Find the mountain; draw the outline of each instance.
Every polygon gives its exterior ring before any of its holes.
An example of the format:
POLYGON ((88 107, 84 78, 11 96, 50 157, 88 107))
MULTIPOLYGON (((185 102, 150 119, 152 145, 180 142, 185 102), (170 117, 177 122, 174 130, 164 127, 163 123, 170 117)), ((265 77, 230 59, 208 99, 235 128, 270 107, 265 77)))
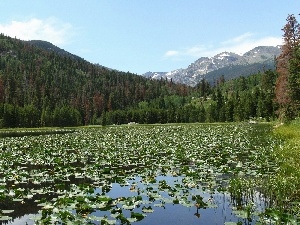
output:
POLYGON ((150 71, 144 74, 142 75, 147 78, 158 79, 165 78, 165 77, 167 73, 168 72, 150 72, 150 71))
POLYGON ((143 76, 154 79, 166 79, 171 80, 176 83, 181 83, 186 84, 191 86, 195 86, 201 79, 205 79, 211 83, 223 75, 226 80, 234 78, 240 76, 247 76, 251 74, 256 73, 263 70, 274 69, 274 57, 279 55, 281 52, 280 46, 259 46, 249 51, 242 55, 230 52, 223 52, 216 55, 212 57, 201 57, 191 64, 185 69, 178 69, 173 71, 167 72, 146 72, 143 76))
POLYGON ((153 100, 161 96, 176 95, 185 96, 193 89, 185 85, 172 83, 165 80, 151 80, 135 74, 113 70, 91 63, 83 59, 55 46, 48 42, 40 41, 33 41, 27 42, 13 38, 0 34, 0 128, 5 127, 27 127, 50 126, 69 126, 85 124, 96 124, 101 116, 108 112, 137 106, 140 102, 153 100))

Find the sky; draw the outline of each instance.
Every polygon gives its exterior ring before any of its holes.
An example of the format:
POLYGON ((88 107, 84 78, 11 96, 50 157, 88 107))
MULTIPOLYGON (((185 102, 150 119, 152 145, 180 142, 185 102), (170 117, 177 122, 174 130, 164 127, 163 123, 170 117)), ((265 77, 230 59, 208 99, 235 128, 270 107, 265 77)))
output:
POLYGON ((142 74, 149 71, 156 72, 167 72, 181 68, 186 68, 200 57, 211 57, 224 51, 242 54, 258 46, 274 46, 282 44, 282 28, 286 23, 286 19, 289 14, 294 14, 300 22, 300 0, 294 0, 50 0, 0 0, 0 33, 23 40, 42 40, 47 41, 73 54, 80 56, 88 61, 121 71, 142 74))

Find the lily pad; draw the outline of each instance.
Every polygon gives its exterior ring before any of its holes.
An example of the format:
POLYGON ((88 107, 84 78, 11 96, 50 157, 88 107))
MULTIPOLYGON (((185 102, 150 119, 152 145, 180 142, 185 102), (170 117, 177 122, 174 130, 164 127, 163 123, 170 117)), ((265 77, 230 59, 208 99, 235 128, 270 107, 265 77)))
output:
POLYGON ((241 210, 233 210, 233 212, 236 216, 240 218, 247 219, 249 215, 248 215, 247 211, 241 210))
POLYGON ((11 220, 12 218, 13 217, 5 216, 0 216, 0 221, 2 221, 11 220))
POLYGON ((142 212, 146 213, 150 213, 154 212, 154 211, 151 206, 147 207, 143 207, 142 209, 142 212))
POLYGON ((1 212, 4 214, 8 214, 14 212, 14 210, 2 210, 1 212))

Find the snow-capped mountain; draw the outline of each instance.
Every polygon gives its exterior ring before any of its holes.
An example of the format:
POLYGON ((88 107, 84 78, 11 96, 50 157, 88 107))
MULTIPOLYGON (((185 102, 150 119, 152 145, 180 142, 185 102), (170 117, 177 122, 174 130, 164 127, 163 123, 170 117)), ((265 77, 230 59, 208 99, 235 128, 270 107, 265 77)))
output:
POLYGON ((274 57, 278 56, 281 52, 280 46, 261 46, 253 49, 249 51, 242 55, 240 55, 230 52, 223 52, 216 55, 212 57, 201 57, 191 64, 185 69, 178 69, 173 71, 167 72, 146 72, 143 76, 155 79, 168 79, 174 82, 179 83, 183 83, 191 86, 195 86, 201 79, 205 79, 212 82, 216 78, 217 70, 220 74, 222 68, 222 72, 225 78, 232 78, 238 76, 237 74, 245 76, 255 73, 264 69, 270 69, 274 68, 274 57), (229 73, 233 73, 234 68, 234 75, 229 73), (250 69, 245 67, 252 67, 250 69))
POLYGON ((143 75, 143 76, 148 78, 157 79, 166 78, 166 76, 165 76, 167 72, 148 72, 144 74, 143 75))

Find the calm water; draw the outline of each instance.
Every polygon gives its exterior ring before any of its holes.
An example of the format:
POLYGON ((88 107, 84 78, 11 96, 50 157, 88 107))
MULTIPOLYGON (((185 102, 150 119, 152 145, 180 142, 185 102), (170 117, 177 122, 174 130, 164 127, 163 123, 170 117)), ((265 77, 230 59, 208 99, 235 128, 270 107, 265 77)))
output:
MULTIPOLYGON (((132 224, 143 225, 148 225, 157 224, 162 225, 166 224, 178 225, 187 224, 194 225, 198 224, 222 225, 226 222, 241 222, 246 225, 256 224, 258 217, 254 217, 251 221, 237 217, 233 212, 231 199, 229 193, 208 193, 195 188, 190 189, 190 194, 198 194, 202 196, 205 202, 209 202, 213 205, 205 208, 198 209, 194 206, 184 206, 180 204, 173 204, 171 199, 168 193, 158 190, 156 184, 150 184, 155 189, 157 189, 160 196, 158 199, 149 202, 149 195, 142 191, 139 193, 135 190, 130 190, 131 184, 135 184, 136 189, 144 190, 148 185, 143 184, 140 177, 136 177, 135 179, 131 179, 128 183, 128 185, 121 185, 117 183, 111 183, 111 189, 104 195, 115 199, 122 197, 142 196, 143 200, 148 203, 141 203, 146 206, 152 206, 154 211, 150 213, 144 213, 146 217, 140 221, 130 223, 132 224), (166 202, 160 206, 154 206, 161 203, 162 201, 166 202)), ((31 225, 36 224, 31 220, 38 214, 28 214, 15 219, 12 221, 6 221, 2 224, 26 224, 31 225)), ((97 210, 97 211, 90 214, 99 217, 107 216, 108 220, 112 221, 113 224, 120 224, 122 223, 114 218, 109 212, 97 210)), ((182 177, 177 177, 160 176, 156 177, 157 183, 162 180, 166 180, 171 185, 181 183, 182 177)), ((257 209, 263 210, 264 206, 263 202, 261 202, 258 192, 254 199, 257 209)), ((130 217, 130 212, 133 210, 123 210, 124 217, 130 217)), ((137 206, 134 210, 135 212, 142 213, 142 206, 137 206)), ((101 188, 96 188, 95 193, 103 194, 103 193, 101 188)), ((94 221, 94 224, 100 224, 100 222, 94 221)), ((118 203, 117 207, 122 207, 122 205, 118 203)))

